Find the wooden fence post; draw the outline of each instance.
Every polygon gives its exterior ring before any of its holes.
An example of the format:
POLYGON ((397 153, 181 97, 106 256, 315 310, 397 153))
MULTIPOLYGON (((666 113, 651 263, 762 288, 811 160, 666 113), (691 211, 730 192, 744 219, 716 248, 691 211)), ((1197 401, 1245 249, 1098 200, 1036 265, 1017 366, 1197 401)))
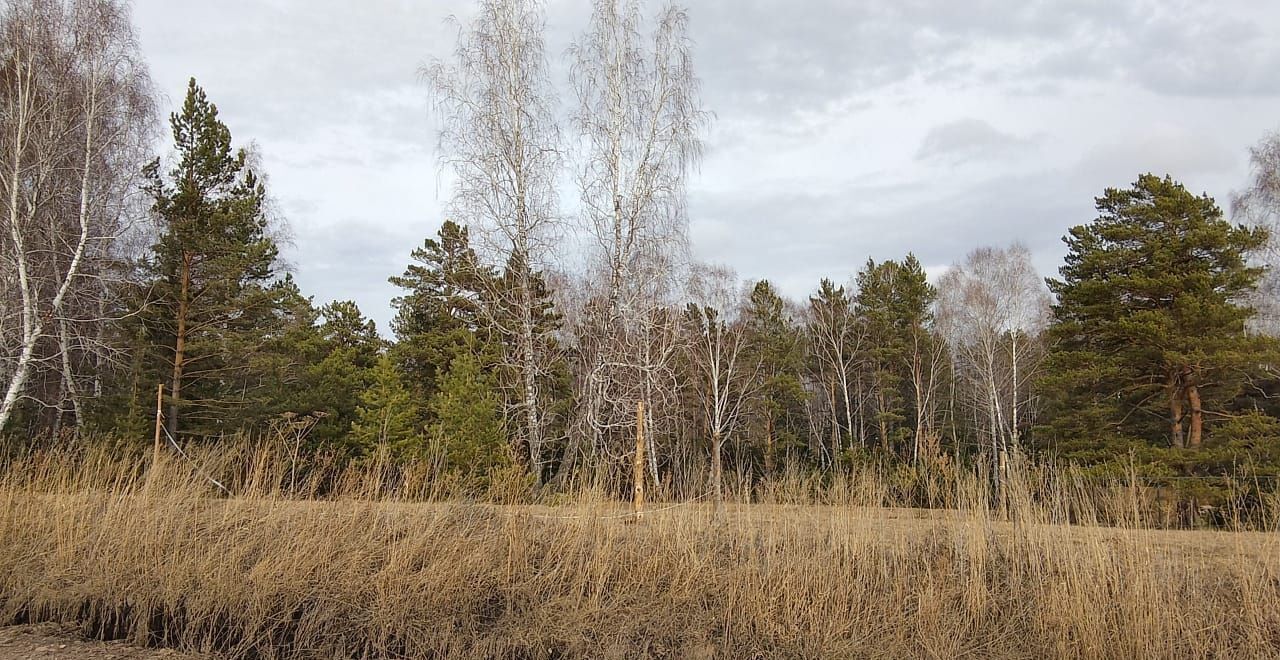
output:
POLYGON ((634 508, 635 518, 639 519, 643 516, 644 498, 645 462, 644 413, 644 402, 640 400, 637 404, 636 437, 636 449, 634 459, 634 508))
POLYGON ((163 383, 157 385, 156 407, 153 448, 153 460, 152 465, 153 469, 158 465, 161 453, 161 441, 163 418, 162 411, 164 387, 163 383))
POLYGON ((998 469, 999 481, 998 500, 1001 518, 1007 520, 1009 516, 1008 488, 1007 483, 1009 473, 1008 464, 1007 452, 1005 448, 1001 447, 998 456, 998 469))

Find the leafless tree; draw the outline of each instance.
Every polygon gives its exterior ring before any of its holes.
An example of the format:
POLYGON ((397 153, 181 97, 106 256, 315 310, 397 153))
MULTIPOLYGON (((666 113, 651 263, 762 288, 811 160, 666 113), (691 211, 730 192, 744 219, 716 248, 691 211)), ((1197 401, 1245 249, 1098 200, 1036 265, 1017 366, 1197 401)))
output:
POLYGON ((609 449, 611 438, 630 428, 637 399, 655 416, 663 415, 663 403, 673 355, 671 307, 687 241, 686 176, 701 154, 699 135, 709 116, 700 106, 698 81, 693 70, 686 13, 671 5, 660 10, 650 27, 637 0, 595 0, 589 30, 571 47, 571 79, 579 104, 572 120, 583 149, 578 175, 582 218, 589 241, 592 281, 598 283, 578 335, 580 416, 576 425, 577 442, 571 446, 564 465, 573 465, 573 454, 583 447, 597 453, 609 449), (649 39, 641 34, 652 27, 649 39))
POLYGON ((830 450, 835 457, 842 451, 842 436, 861 439, 861 435, 855 432, 854 414, 860 403, 858 392, 861 388, 855 383, 857 369, 865 338, 863 330, 857 322, 845 287, 837 287, 828 280, 823 280, 819 293, 810 297, 806 329, 816 374, 830 417, 830 450))
POLYGON ((481 0, 477 17, 461 34, 451 62, 437 61, 424 70, 434 89, 444 124, 438 138, 443 161, 455 174, 450 209, 456 220, 470 227, 477 240, 477 250, 494 268, 508 272, 496 285, 483 308, 490 323, 512 342, 504 357, 515 378, 509 414, 522 437, 517 443, 526 450, 530 472, 542 480, 547 422, 540 390, 552 362, 550 328, 539 321, 544 303, 538 276, 552 256, 559 220, 556 184, 563 162, 543 39, 544 23, 542 3, 538 0, 481 0))
POLYGON ((916 427, 914 431, 912 454, 912 461, 936 458, 938 434, 936 427, 940 409, 939 395, 946 373, 948 356, 947 345, 935 333, 936 319, 930 318, 927 325, 922 324, 909 329, 908 344, 904 357, 915 410, 916 427))
POLYGON ((77 424, 83 420, 81 382, 98 371, 104 347, 102 325, 107 321, 106 302, 116 275, 117 241, 126 228, 126 213, 154 112, 148 77, 134 38, 127 5, 109 0, 11 0, 0 12, 0 154, 0 193, 8 229, 2 243, 7 269, 16 275, 3 279, 5 301, 0 316, 6 388, 0 406, 0 428, 7 423, 20 399, 31 396, 28 383, 36 371, 54 374, 59 386, 54 401, 42 400, 56 409, 55 426, 61 423, 63 404, 69 402, 77 424))
POLYGON ((1033 378, 1039 359, 1036 342, 1048 319, 1050 299, 1046 286, 1035 271, 1025 246, 1016 244, 1004 249, 985 247, 972 251, 963 262, 954 266, 940 279, 935 313, 938 328, 950 347, 956 364, 957 377, 968 386, 975 409, 986 416, 986 427, 977 431, 988 437, 993 456, 1002 449, 1018 448, 1029 402, 1028 385, 1033 378))
POLYGON ((702 402, 705 424, 711 439, 711 475, 712 489, 718 510, 723 507, 723 447, 725 441, 741 422, 745 408, 759 382, 760 364, 751 362, 747 355, 745 327, 738 320, 741 304, 741 297, 735 274, 729 268, 698 266, 693 269, 689 285, 690 301, 686 309, 685 318, 689 361, 697 382, 696 389, 702 402))
POLYGON ((1267 245, 1254 257, 1268 267, 1251 301, 1258 313, 1250 322, 1254 329, 1273 336, 1280 336, 1280 268, 1280 207, 1280 132, 1273 132, 1264 137, 1259 143, 1250 149, 1251 181, 1246 189, 1233 195, 1232 202, 1233 216, 1248 224, 1266 228, 1270 233, 1267 245))

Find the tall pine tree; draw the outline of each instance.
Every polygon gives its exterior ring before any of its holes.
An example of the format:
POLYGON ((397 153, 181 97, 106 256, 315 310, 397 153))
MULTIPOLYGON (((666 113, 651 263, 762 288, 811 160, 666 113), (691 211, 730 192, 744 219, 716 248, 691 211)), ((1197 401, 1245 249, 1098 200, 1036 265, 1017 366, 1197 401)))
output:
POLYGON ((501 282, 495 273, 479 264, 465 227, 446 220, 435 239, 427 239, 422 247, 412 253, 413 262, 403 275, 390 280, 407 291, 392 302, 397 311, 392 326, 399 341, 391 352, 415 402, 419 403, 418 428, 429 429, 456 469, 472 469, 460 464, 476 460, 474 476, 510 457, 505 442, 505 423, 503 399, 497 374, 501 371, 502 335, 494 329, 493 319, 485 317, 484 293, 495 289, 501 282))
POLYGON ((467 229, 451 221, 445 221, 435 239, 429 238, 410 255, 413 261, 402 275, 390 278, 390 282, 406 291, 392 300, 396 313, 391 326, 398 341, 391 352, 417 400, 426 402, 438 387, 438 381, 448 368, 448 364, 459 351, 469 351, 480 334, 489 334, 481 318, 480 297, 486 279, 491 279, 493 274, 481 267, 471 246, 467 229))
POLYGON ((868 344, 866 362, 870 371, 871 394, 880 440, 885 451, 894 451, 908 437, 921 435, 926 425, 924 399, 927 387, 932 387, 931 376, 923 367, 932 343, 928 328, 931 319, 930 311, 937 292, 928 282, 922 266, 914 255, 909 254, 900 262, 889 260, 879 263, 869 260, 857 277, 856 313, 867 334, 868 344))
POLYGON ((1270 347, 1270 340, 1249 335, 1244 328, 1254 311, 1243 302, 1263 272, 1247 262, 1248 253, 1264 244, 1266 231, 1230 224, 1211 197, 1194 195, 1173 179, 1146 174, 1127 189, 1108 188, 1096 201, 1099 216, 1090 223, 1073 227, 1064 239, 1069 250, 1060 278, 1048 281, 1057 298, 1044 386, 1051 404, 1047 431, 1067 455, 1085 460, 1101 460, 1115 454, 1116 444, 1137 441, 1180 448, 1201 446, 1210 417, 1238 393, 1270 347))
POLYGON ((297 290, 277 283, 277 246, 268 232, 264 185, 247 161, 246 152, 233 148, 229 129, 220 121, 216 107, 192 78, 181 112, 173 114, 170 121, 177 159, 172 168, 164 173, 157 158, 144 171, 160 236, 142 267, 146 290, 142 316, 144 341, 157 351, 152 363, 160 365, 169 388, 168 426, 172 432, 207 435, 236 430, 244 421, 238 415, 261 394, 245 376, 252 367, 251 357, 261 349, 280 320, 285 300, 297 290))
POLYGON ((776 470, 778 447, 787 448, 805 435, 804 406, 806 393, 800 381, 805 363, 805 348, 802 334, 787 312, 784 300, 767 280, 760 280, 752 289, 743 315, 748 351, 748 362, 760 364, 761 378, 753 419, 763 437, 765 471, 771 474, 776 470))

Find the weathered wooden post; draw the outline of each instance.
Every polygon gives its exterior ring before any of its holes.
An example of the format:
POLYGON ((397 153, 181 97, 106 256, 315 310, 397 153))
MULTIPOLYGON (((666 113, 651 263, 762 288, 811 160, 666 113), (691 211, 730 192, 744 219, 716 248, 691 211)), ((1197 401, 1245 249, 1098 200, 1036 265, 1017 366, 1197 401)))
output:
POLYGON ((637 404, 636 437, 636 448, 633 467, 634 471, 634 508, 635 518, 639 519, 643 516, 644 498, 645 460, 644 413, 644 402, 640 400, 637 404))
POLYGON ((163 418, 162 411, 164 386, 162 382, 157 387, 155 422, 153 448, 153 457, 152 468, 155 469, 159 462, 161 453, 161 441, 163 418))
POLYGON ((1007 520, 1009 517, 1009 508, 1007 484, 1009 471, 1008 464, 1007 450, 1002 447, 999 452, 998 457, 998 499, 1001 518, 1007 520))

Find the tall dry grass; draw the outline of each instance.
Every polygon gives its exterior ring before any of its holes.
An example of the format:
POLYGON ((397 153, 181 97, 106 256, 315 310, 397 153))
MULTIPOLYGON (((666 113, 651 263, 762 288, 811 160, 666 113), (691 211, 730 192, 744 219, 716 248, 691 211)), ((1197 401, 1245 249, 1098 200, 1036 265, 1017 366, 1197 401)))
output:
POLYGON ((517 479, 494 478, 492 495, 469 502, 448 499, 476 495, 435 475, 373 463, 355 469, 300 467, 268 452, 218 452, 146 467, 147 461, 105 450, 41 452, 10 460, 0 481, 0 621, 54 620, 80 624, 88 634, 246 658, 412 657, 1280 657, 1280 542, 1273 500, 1254 524, 1271 531, 1176 531, 1158 493, 1132 484, 1091 485, 1069 471, 1018 470, 1000 507, 980 474, 910 475, 870 468, 825 480, 793 470, 772 481, 739 489, 754 502, 731 504, 720 517, 703 501, 652 512, 637 522, 595 488, 536 504, 510 504, 529 496, 517 479), (902 508, 925 498, 946 509, 902 508))

